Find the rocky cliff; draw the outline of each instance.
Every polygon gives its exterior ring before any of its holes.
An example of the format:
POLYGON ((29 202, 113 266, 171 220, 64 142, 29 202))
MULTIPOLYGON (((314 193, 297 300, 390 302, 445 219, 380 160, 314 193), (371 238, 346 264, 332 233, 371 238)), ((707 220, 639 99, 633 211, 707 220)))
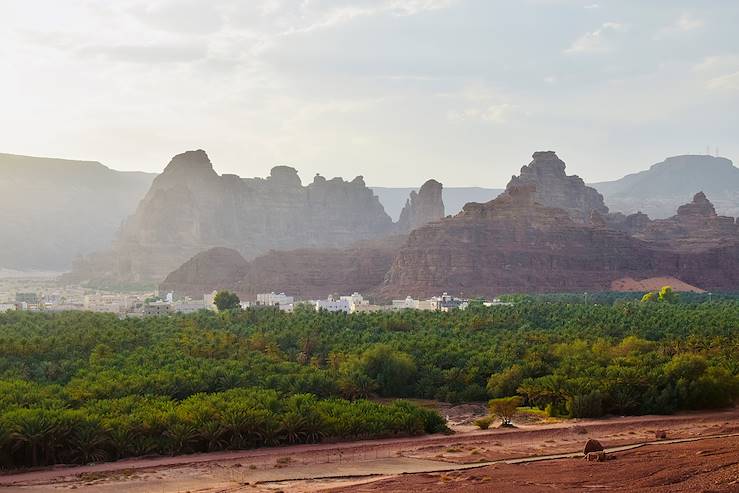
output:
POLYGON ((381 284, 405 238, 404 236, 392 236, 379 241, 364 241, 343 249, 301 249, 286 251, 272 251, 248 262, 235 250, 220 248, 213 249, 200 253, 167 276, 160 286, 160 292, 174 291, 178 296, 198 297, 214 290, 228 289, 235 292, 244 300, 255 300, 257 294, 271 291, 282 292, 303 299, 322 299, 331 294, 344 294, 357 291, 366 293, 381 284))
POLYGON ((677 214, 667 219, 650 220, 646 215, 638 213, 627 217, 625 230, 637 238, 658 244, 662 247, 684 251, 695 251, 730 244, 739 240, 739 227, 733 217, 719 216, 714 207, 703 192, 698 192, 691 202, 680 206, 677 210, 677 214))
POLYGON ((418 192, 412 190, 405 206, 402 210, 397 224, 399 232, 406 233, 426 224, 443 218, 445 214, 444 205, 442 197, 442 184, 435 180, 429 180, 422 185, 418 192))
MULTIPOLYGON (((513 184, 498 198, 486 204, 468 204, 460 215, 429 224, 412 232, 396 258, 378 294, 385 299, 409 295, 426 297, 445 291, 459 295, 488 297, 511 292, 564 292, 607 291, 615 280, 627 278, 673 277, 702 288, 717 290, 732 290, 739 286, 739 238, 711 244, 693 242, 689 248, 675 248, 673 244, 634 237, 625 232, 608 228, 602 219, 590 224, 577 223, 566 210, 542 206, 537 201, 534 186, 513 184)), ((680 220, 686 221, 685 216, 703 216, 707 211, 706 204, 697 196, 697 202, 681 210, 680 220)))
POLYGON ((588 223, 593 211, 603 216, 607 215, 609 210, 604 203, 603 197, 593 188, 586 186, 583 180, 575 175, 568 176, 565 172, 566 165, 553 151, 541 151, 533 154, 533 159, 531 163, 521 168, 519 176, 513 176, 507 187, 526 185, 531 185, 535 187, 534 199, 540 204, 549 207, 557 207, 565 210, 573 220, 579 223, 588 223))
MULTIPOLYGON (((578 178, 566 176, 564 165, 553 153, 535 153, 534 159, 498 198, 485 203, 468 203, 458 215, 432 221, 394 240, 342 249, 304 249, 266 254, 245 265, 239 257, 231 262, 232 267, 219 266, 223 254, 217 250, 197 257, 169 277, 162 287, 182 293, 194 287, 193 295, 228 286, 247 298, 264 291, 284 291, 303 298, 319 298, 331 293, 363 292, 381 299, 433 296, 446 291, 455 295, 490 297, 509 292, 564 292, 605 291, 622 279, 673 278, 703 289, 735 291, 739 283, 739 227, 733 218, 719 216, 704 193, 696 194, 693 201, 680 207, 672 218, 654 221, 644 214, 609 214, 600 196, 578 178), (203 257, 216 270, 230 273, 203 286, 199 274, 203 257)), ((427 219, 438 213, 438 187, 432 183, 410 199, 403 220, 412 228, 411 218, 420 216, 427 219), (425 210, 435 211, 427 215, 420 214, 425 210)))
MULTIPOLYGON (((269 177, 244 179, 234 175, 217 175, 205 151, 199 150, 176 155, 154 182, 136 211, 123 225, 111 249, 79 260, 68 280, 113 279, 120 281, 157 281, 199 252, 217 247, 226 247, 236 250, 248 260, 272 250, 292 250, 298 248, 341 248, 364 239, 380 238, 396 233, 399 229, 385 212, 377 197, 366 187, 361 175, 348 182, 338 177, 328 180, 317 174, 312 183, 303 186, 295 168, 283 166, 273 168, 269 177)), ((433 209, 441 200, 441 185, 435 182, 416 196, 408 208, 408 225, 432 217, 433 209)))

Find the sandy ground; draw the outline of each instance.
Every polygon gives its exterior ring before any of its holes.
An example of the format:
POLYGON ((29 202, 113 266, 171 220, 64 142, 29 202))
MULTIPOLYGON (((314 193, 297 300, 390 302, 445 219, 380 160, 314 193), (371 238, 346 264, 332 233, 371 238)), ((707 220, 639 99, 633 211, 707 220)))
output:
POLYGON ((392 492, 469 492, 524 493, 566 491, 644 492, 657 493, 739 492, 739 437, 666 445, 651 445, 628 451, 609 454, 609 460, 602 462, 586 462, 581 457, 521 464, 497 464, 472 470, 442 473, 405 475, 331 490, 336 493, 351 492, 357 493, 392 492))
POLYGON ((636 280, 632 278, 624 278, 616 280, 611 283, 611 289, 614 291, 635 292, 633 291, 643 292, 656 291, 665 286, 670 286, 675 292, 685 292, 704 293, 705 291, 697 287, 693 286, 673 277, 655 277, 641 280, 636 280))
MULTIPOLYGON (((706 437, 739 433, 739 408, 730 411, 663 416, 626 417, 597 420, 571 420, 558 423, 522 424, 516 429, 494 429, 483 431, 462 431, 455 434, 335 444, 324 444, 184 456, 129 460, 88 466, 43 470, 0 476, 0 493, 65 491, 142 493, 274 491, 314 492, 343 486, 344 491, 401 491, 438 491, 455 477, 467 486, 481 488, 473 491, 488 491, 483 484, 485 476, 494 476, 497 491, 498 471, 537 471, 539 466, 555 480, 561 482, 561 489, 570 489, 566 481, 583 481, 579 472, 591 470, 579 459, 566 459, 537 464, 498 464, 479 469, 481 463, 526 457, 578 452, 588 438, 597 438, 607 447, 655 441, 655 431, 666 431, 669 439, 706 437), (455 471, 461 467, 477 467, 473 470, 455 471)), ((720 477, 720 470, 739 477, 736 471, 739 460, 739 438, 727 438, 688 444, 662 445, 613 454, 619 460, 595 465, 613 473, 613 468, 624 467, 629 457, 660 457, 644 467, 666 467, 667 460, 678 470, 693 471, 695 467, 718 468, 713 478, 723 486, 736 487, 720 477), (683 452, 693 448, 704 453, 683 452)), ((532 475, 530 491, 541 491, 532 475)), ((605 491, 613 491, 612 485, 603 487, 605 491)), ((714 491, 739 491, 730 489, 718 489, 714 491)))

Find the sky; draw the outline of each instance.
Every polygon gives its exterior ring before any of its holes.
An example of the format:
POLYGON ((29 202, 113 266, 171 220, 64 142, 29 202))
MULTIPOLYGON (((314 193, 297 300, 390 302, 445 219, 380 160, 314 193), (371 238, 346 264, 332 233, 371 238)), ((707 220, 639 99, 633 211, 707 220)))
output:
POLYGON ((432 176, 448 186, 502 186, 539 150, 555 150, 569 169, 591 183, 615 178, 644 169, 670 155, 716 153, 739 161, 739 6, 736 0, 259 0, 0 0, 0 152, 99 161, 115 169, 160 172, 174 154, 192 149, 205 148, 218 172, 265 177, 273 165, 285 164, 297 167, 305 184, 317 173, 327 177, 364 175, 366 183, 377 186, 418 186, 432 176))

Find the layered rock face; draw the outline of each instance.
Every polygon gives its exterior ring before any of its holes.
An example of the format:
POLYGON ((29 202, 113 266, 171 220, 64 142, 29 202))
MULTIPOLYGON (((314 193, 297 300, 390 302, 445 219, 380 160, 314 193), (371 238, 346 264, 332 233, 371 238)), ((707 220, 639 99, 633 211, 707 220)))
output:
POLYGON ((603 197, 593 188, 586 186, 583 180, 575 175, 568 176, 565 172, 565 164, 553 151, 541 151, 533 154, 533 161, 528 165, 521 168, 519 176, 513 176, 507 186, 533 185, 535 189, 534 199, 540 204, 549 207, 557 207, 565 210, 576 223, 589 223, 593 210, 602 216, 608 215, 609 210, 604 203, 603 197))
MULTIPOLYGON (((523 178, 514 178, 503 195, 487 203, 468 203, 458 215, 430 222, 395 240, 355 245, 347 249, 305 249, 283 252, 271 252, 244 265, 239 257, 228 267, 214 265, 213 269, 230 273, 203 286, 199 279, 203 258, 217 265, 223 255, 217 251, 199 256, 170 277, 162 286, 180 292, 195 286, 194 296, 213 289, 229 287, 248 299, 261 291, 283 291, 302 298, 321 298, 330 293, 363 292, 380 299, 433 296, 446 291, 454 295, 490 297, 509 292, 585 292, 606 291, 623 279, 674 278, 701 289, 735 291, 739 283, 739 225, 731 218, 718 216, 705 194, 699 193, 670 219, 653 221, 643 214, 627 216, 608 213, 600 198, 577 177, 568 177, 564 172, 564 164, 552 153, 536 153, 532 164, 522 169, 523 178), (564 205, 556 207, 540 203, 541 199, 564 205)), ((437 211, 424 217, 429 219, 439 211, 438 203, 430 199, 425 207, 426 190, 409 200, 405 225, 413 227, 409 220, 422 210, 437 211)), ((430 190, 439 189, 431 183, 430 190)))
POLYGON ((733 219, 719 217, 703 194, 698 194, 692 203, 680 208, 677 215, 670 220, 652 221, 642 215, 630 219, 631 226, 643 232, 631 234, 611 228, 598 211, 592 211, 587 225, 573 220, 573 212, 538 204, 536 191, 532 185, 518 185, 515 179, 504 195, 486 204, 468 204, 460 215, 429 224, 412 232, 396 258, 381 288, 376 291, 379 297, 387 299, 409 295, 430 296, 445 291, 459 295, 488 297, 511 292, 564 292, 609 291, 614 280, 627 278, 672 277, 707 290, 735 290, 739 284, 739 236, 733 219))
POLYGON ((442 184, 435 180, 429 180, 416 192, 412 190, 405 206, 401 212, 397 225, 400 232, 406 233, 426 224, 440 219, 444 217, 445 213, 444 205, 442 197, 442 184))
MULTIPOLYGON (((350 182, 337 177, 329 180, 317 175, 308 186, 303 186, 296 170, 287 166, 275 166, 268 178, 243 179, 233 175, 217 175, 205 151, 199 150, 176 155, 154 182, 136 211, 123 225, 111 250, 88 256, 78 262, 69 280, 112 279, 123 281, 159 281, 189 258, 204 250, 216 247, 233 248, 248 260, 271 250, 289 250, 300 248, 346 247, 360 240, 384 237, 396 233, 398 227, 385 212, 377 197, 366 187, 361 175, 350 182)), ((433 216, 433 208, 441 201, 440 184, 434 182, 416 196, 416 200, 409 204, 408 225, 433 216)))
POLYGON ((235 292, 244 300, 255 300, 257 294, 272 291, 283 292, 301 299, 321 299, 331 294, 347 294, 355 291, 367 292, 381 284, 394 259, 405 237, 393 236, 382 240, 361 242, 344 249, 300 249, 288 251, 273 251, 248 262, 235 250, 219 248, 200 253, 170 274, 160 286, 160 291, 174 291, 177 295, 198 297, 213 290, 228 289, 235 292))
POLYGON ((623 233, 576 223, 565 210, 546 207, 536 202, 534 186, 510 185, 506 193, 486 204, 468 204, 459 215, 414 230, 396 258, 379 293, 384 298, 404 296, 411 293, 415 296, 430 296, 445 291, 456 294, 492 296, 509 292, 566 292, 592 290, 609 286, 613 279, 653 271, 655 259, 653 255, 632 255, 640 247, 639 242, 623 233))
POLYGON ((626 218, 628 224, 627 229, 634 237, 656 243, 663 247, 684 251, 694 251, 708 248, 724 246, 739 240, 739 226, 732 217, 720 216, 716 213, 715 208, 703 192, 698 192, 691 202, 678 207, 677 214, 667 219, 656 220, 652 221, 642 214, 631 215, 626 218))

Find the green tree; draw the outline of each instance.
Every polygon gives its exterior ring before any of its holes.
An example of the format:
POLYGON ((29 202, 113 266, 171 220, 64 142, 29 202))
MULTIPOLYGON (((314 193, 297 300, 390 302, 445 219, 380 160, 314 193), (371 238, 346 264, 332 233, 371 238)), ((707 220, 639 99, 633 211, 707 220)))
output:
POLYGON ((240 300, 238 296, 234 293, 224 290, 217 292, 214 298, 214 302, 218 310, 221 311, 234 310, 240 308, 240 300))
POLYGON ((361 363, 364 373, 376 382, 379 393, 384 396, 403 396, 408 392, 408 388, 417 370, 413 357, 406 353, 397 351, 386 345, 381 344, 368 349, 362 356, 361 363))
POLYGON ((509 368, 498 373, 492 374, 488 380, 487 385, 487 391, 492 398, 506 397, 515 395, 517 389, 522 383, 524 379, 524 373, 523 369, 520 365, 514 364, 509 368))
POLYGON ((658 298, 660 302, 669 303, 676 303, 678 300, 678 296, 673 290, 670 286, 663 286, 659 292, 658 298))
POLYGON ((511 397, 499 398, 490 400, 488 406, 491 414, 502 420, 502 426, 512 426, 512 419, 516 412, 517 408, 521 406, 523 401, 520 396, 515 396, 511 397))

